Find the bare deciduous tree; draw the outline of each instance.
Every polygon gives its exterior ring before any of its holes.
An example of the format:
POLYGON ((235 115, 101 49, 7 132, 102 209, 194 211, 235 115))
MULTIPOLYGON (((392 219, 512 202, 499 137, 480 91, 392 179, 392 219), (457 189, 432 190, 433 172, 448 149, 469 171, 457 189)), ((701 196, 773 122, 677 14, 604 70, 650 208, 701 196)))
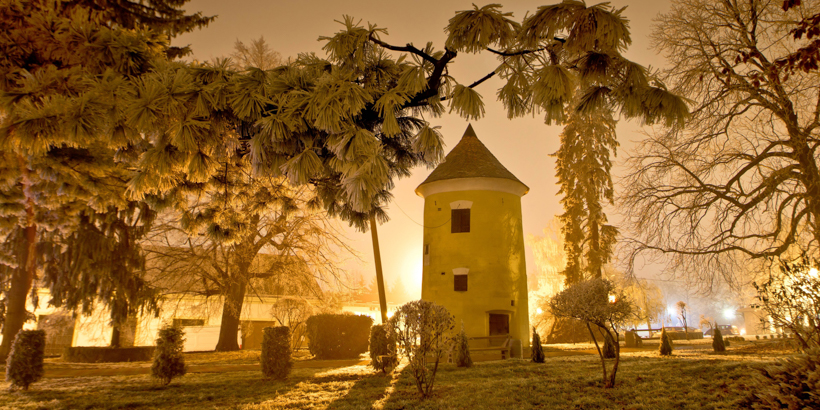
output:
POLYGON ((313 314, 314 310, 313 306, 303 297, 299 296, 284 296, 276 301, 271 308, 270 313, 282 326, 288 326, 291 331, 291 349, 295 351, 301 347, 306 331, 306 320, 313 314))
POLYGON ((598 343, 593 332, 592 325, 614 341, 618 341, 619 335, 618 328, 634 315, 634 305, 622 291, 617 289, 609 280, 595 278, 571 285, 550 300, 550 309, 556 318, 565 318, 578 320, 584 322, 593 339, 601 361, 603 376, 604 388, 613 388, 620 360, 620 343, 613 343, 615 350, 614 364, 612 370, 608 375, 605 356, 598 343))
POLYGON ((454 325, 454 318, 444 307, 428 301, 419 300, 407 303, 398 309, 388 322, 388 332, 395 337, 399 351, 408 359, 411 373, 414 377, 417 388, 422 397, 428 397, 432 391, 440 361, 452 340, 452 332, 454 325))
POLYGON ((232 62, 233 68, 240 71, 250 67, 267 70, 280 66, 284 62, 280 53, 270 48, 263 36, 261 36, 257 39, 251 40, 250 45, 245 45, 241 40, 236 40, 234 46, 234 51, 230 56, 232 62))
POLYGON ((692 114, 685 126, 657 129, 635 151, 629 162, 631 172, 625 180, 622 208, 626 210, 632 236, 628 241, 631 261, 646 250, 668 255, 669 268, 709 291, 721 280, 736 286, 749 282, 748 261, 780 256, 792 257, 804 251, 815 257, 820 249, 820 181, 818 128, 820 124, 820 87, 816 72, 791 71, 774 63, 803 44, 787 34, 789 24, 820 9, 817 1, 805 1, 803 6, 784 12, 776 2, 748 1, 682 0, 673 4, 670 12, 659 16, 653 37, 657 48, 666 53, 670 68, 664 71, 666 83, 693 102, 692 114))
POLYGON ((812 348, 820 347, 820 294, 820 274, 818 274, 818 262, 811 263, 808 258, 804 257, 794 263, 784 262, 780 263, 779 273, 773 273, 763 282, 753 284, 758 293, 757 298, 760 302, 760 306, 768 317, 762 318, 764 326, 768 327, 772 324, 794 334, 799 343, 799 348, 806 352, 812 348))

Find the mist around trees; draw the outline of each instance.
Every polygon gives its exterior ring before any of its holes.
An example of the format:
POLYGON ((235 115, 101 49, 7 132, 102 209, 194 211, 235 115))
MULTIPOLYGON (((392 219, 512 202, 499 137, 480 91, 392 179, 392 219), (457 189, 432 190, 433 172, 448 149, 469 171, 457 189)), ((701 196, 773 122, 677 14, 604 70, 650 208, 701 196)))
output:
MULTIPOLYGON (((345 17, 336 32, 323 38, 325 57, 305 53, 284 60, 261 39, 237 43, 233 56, 208 62, 184 62, 176 58, 190 50, 169 45, 169 37, 206 26, 213 18, 181 11, 182 2, 155 1, 145 8, 128 1, 92 9, 87 2, 0 1, 0 14, 10 33, 0 41, 1 137, 0 170, 4 341, 0 353, 7 354, 10 341, 28 319, 27 299, 39 285, 52 289, 51 304, 86 313, 99 303, 108 308, 114 330, 131 315, 156 313, 159 295, 149 282, 147 255, 161 247, 143 248, 142 238, 155 228, 156 216, 177 212, 175 232, 164 246, 198 269, 193 292, 224 298, 221 350, 232 350, 244 296, 276 277, 338 278, 325 247, 339 243, 327 227, 328 218, 338 218, 363 231, 385 222, 393 184, 418 165, 434 166, 444 157, 435 118, 447 111, 475 121, 484 115, 481 86, 494 75, 505 81, 496 94, 511 118, 542 114, 546 124, 565 125, 556 159, 564 212, 560 217, 560 235, 531 240, 540 268, 534 279, 537 307, 549 293, 590 279, 615 278, 637 309, 636 323, 671 320, 667 292, 629 275, 641 255, 667 255, 666 278, 694 292, 715 295, 773 278, 773 269, 805 256, 805 269, 818 265, 820 176, 818 168, 817 40, 803 41, 818 25, 816 2, 742 3, 683 0, 660 18, 653 39, 672 64, 658 73, 622 57, 631 40, 623 10, 571 1, 542 7, 518 21, 496 4, 458 12, 444 27, 448 37, 443 45, 390 44, 386 29, 345 17), (610 169, 618 144, 614 126, 617 118, 636 119, 654 127, 629 160, 630 173, 618 193, 610 169), (478 79, 455 78, 448 73, 460 55, 482 53, 498 60, 498 68, 478 79), (627 275, 609 273, 617 245, 623 247, 627 275), (614 205, 627 213, 621 230, 611 224, 604 209, 614 205)), ((399 277, 388 297, 401 300, 404 287, 399 277)), ((700 313, 696 305, 687 299, 689 321, 700 313)))

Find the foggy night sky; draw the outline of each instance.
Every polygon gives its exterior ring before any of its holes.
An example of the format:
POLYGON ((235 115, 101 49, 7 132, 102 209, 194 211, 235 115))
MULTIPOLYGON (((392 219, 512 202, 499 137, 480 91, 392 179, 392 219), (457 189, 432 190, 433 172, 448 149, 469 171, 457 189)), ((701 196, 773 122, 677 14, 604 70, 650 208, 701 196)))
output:
MULTIPOLYGON (((436 49, 442 49, 446 37, 443 29, 456 11, 472 9, 472 1, 441 0, 383 1, 372 0, 346 1, 318 0, 291 1, 279 0, 193 0, 185 6, 188 12, 202 11, 204 15, 219 15, 207 28, 180 36, 172 41, 176 45, 191 44, 196 60, 205 61, 232 53, 236 39, 247 43, 263 35, 268 45, 286 59, 302 52, 313 52, 325 58, 318 36, 331 36, 343 27, 334 21, 346 14, 389 30, 382 40, 395 45, 410 43, 421 46, 432 40, 436 49)), ((561 127, 544 125, 543 116, 507 120, 505 111, 494 95, 503 82, 496 77, 475 88, 483 97, 487 114, 480 120, 472 123, 477 135, 500 162, 531 189, 522 199, 524 234, 543 235, 542 230, 562 210, 559 200, 554 159, 548 155, 558 150, 561 127)), ((386 286, 391 287, 399 275, 413 298, 421 297, 423 199, 413 191, 433 170, 418 166, 409 178, 398 180, 393 190, 394 200, 386 207, 391 220, 378 228, 386 286)), ((628 6, 623 15, 629 20, 633 44, 624 56, 645 66, 662 67, 666 61, 649 47, 652 19, 659 13, 668 11, 670 0, 614 0, 610 4, 617 8, 628 6)), ((474 55, 460 53, 450 65, 450 73, 461 83, 470 84, 496 68, 498 60, 489 53, 474 55)), ((375 273, 370 235, 347 228, 346 233, 351 245, 360 252, 362 262, 350 261, 346 264, 351 272, 359 271, 369 280, 375 273)), ((642 139, 640 122, 623 120, 618 126, 618 138, 621 144, 613 169, 614 183, 623 172, 621 166, 633 142, 642 139)), ((445 142, 445 154, 460 140, 468 122, 456 115, 445 115, 440 118, 427 118, 433 126, 439 126, 445 142)), ((555 3, 561 0, 518 0, 504 2, 503 12, 514 12, 513 18, 520 23, 527 11, 534 12, 539 6, 555 3)), ((637 271, 640 277, 654 276, 660 268, 656 265, 637 271)), ((606 211, 611 222, 617 226, 619 218, 615 209, 608 207, 606 211)), ((535 271, 534 257, 527 248, 527 272, 535 271)), ((591 0, 588 5, 598 4, 597 0, 591 0)), ((490 3, 475 3, 480 7, 490 3)))

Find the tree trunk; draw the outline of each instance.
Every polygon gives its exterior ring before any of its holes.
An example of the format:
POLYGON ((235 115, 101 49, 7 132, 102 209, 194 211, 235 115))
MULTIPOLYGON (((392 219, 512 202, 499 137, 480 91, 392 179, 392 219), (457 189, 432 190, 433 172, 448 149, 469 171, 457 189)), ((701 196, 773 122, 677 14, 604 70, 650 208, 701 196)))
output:
POLYGON ((600 241, 599 226, 597 221, 593 220, 591 224, 591 246, 596 257, 600 260, 596 261, 597 266, 593 274, 593 278, 598 279, 602 279, 602 263, 600 259, 600 241))
MULTIPOLYGON (((0 345, 0 360, 4 363, 10 351, 11 346, 17 334, 22 328, 27 319, 26 301, 32 285, 36 269, 35 258, 37 233, 37 226, 32 224, 24 229, 24 235, 26 243, 25 252, 21 259, 22 264, 15 269, 10 282, 10 286, 7 297, 5 319, 3 327, 3 339, 0 345)), ((33 208, 27 208, 27 212, 33 214, 33 208)))
POLYGON ((371 213, 370 218, 371 235, 374 253, 374 259, 376 270, 376 277, 379 295, 380 307, 382 323, 384 324, 388 321, 387 312, 387 306, 385 290, 379 245, 377 229, 377 224, 375 219, 375 215, 371 213))
POLYGON ((119 328, 116 324, 112 329, 112 336, 111 338, 109 347, 113 347, 116 348, 120 347, 121 333, 119 328))
MULTIPOLYGON (((240 349, 237 340, 240 322, 240 317, 247 288, 247 280, 237 280, 232 283, 223 303, 222 319, 219 336, 215 351, 235 351, 240 349)), ((242 275, 236 275, 242 277, 242 275)))
MULTIPOLYGON (((615 343, 615 360, 612 371, 610 374, 610 377, 605 386, 605 388, 612 388, 615 386, 615 382, 616 376, 618 369, 620 357, 620 347, 619 343, 615 343)), ((619 338, 617 331, 615 333, 615 339, 619 338)), ((609 333, 608 329, 606 333, 609 333)))
POLYGON ((605 386, 608 384, 607 371, 606 366, 606 362, 602 351, 596 339, 593 331, 588 322, 587 321, 586 326, 592 338, 598 352, 602 367, 603 379, 605 386))

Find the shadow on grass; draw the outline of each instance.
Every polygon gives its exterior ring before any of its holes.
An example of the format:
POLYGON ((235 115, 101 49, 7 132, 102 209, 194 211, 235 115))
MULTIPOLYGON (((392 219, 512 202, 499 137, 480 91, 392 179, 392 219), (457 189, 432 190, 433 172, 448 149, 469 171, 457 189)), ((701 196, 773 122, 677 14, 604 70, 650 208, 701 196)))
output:
POLYGON ((135 376, 62 379, 55 383, 44 383, 40 386, 34 385, 28 392, 0 397, 0 408, 30 408, 35 402, 38 408, 46 409, 103 408, 157 408, 240 407, 273 399, 296 389, 299 384, 314 377, 321 369, 300 369, 287 380, 283 381, 265 380, 260 372, 244 372, 196 374, 188 375, 175 380, 167 386, 161 386, 151 380, 149 376, 135 376))
MULTIPOLYGON (((345 395, 331 402, 327 408, 329 410, 372 408, 379 402, 390 396, 394 379, 397 375, 393 373, 384 373, 377 371, 360 379, 347 391, 345 395)), ((347 380, 352 380, 352 377, 348 377, 347 380)))

